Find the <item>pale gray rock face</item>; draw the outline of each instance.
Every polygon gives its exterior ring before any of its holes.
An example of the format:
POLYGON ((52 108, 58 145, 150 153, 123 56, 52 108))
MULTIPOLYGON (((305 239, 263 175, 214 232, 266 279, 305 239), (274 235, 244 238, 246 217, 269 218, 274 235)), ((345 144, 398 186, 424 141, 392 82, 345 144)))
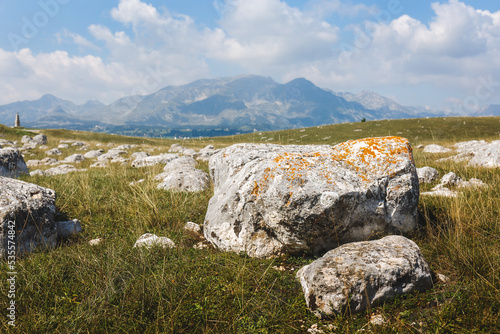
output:
POLYGON ((354 313, 363 311, 369 306, 373 306, 396 296, 414 291, 423 291, 432 287, 431 272, 417 245, 413 241, 401 236, 388 236, 379 240, 359 242, 347 244, 330 251, 314 262, 300 269, 297 274, 301 284, 308 307, 319 317, 328 316, 343 313, 349 308, 354 313))
POLYGON ((79 163, 85 160, 85 158, 83 155, 79 154, 74 154, 67 157, 62 161, 65 163, 79 163))
POLYGON ((80 147, 85 145, 85 143, 80 141, 76 141, 72 143, 71 146, 80 147))
POLYGON ((168 151, 169 152, 177 152, 179 153, 184 151, 185 149, 184 147, 179 144, 172 144, 168 151))
POLYGON ((154 234, 146 233, 139 237, 135 244, 134 244, 133 248, 140 248, 144 247, 146 248, 150 248, 154 246, 159 246, 165 248, 175 248, 175 243, 170 239, 166 237, 158 237, 158 236, 154 234))
POLYGON ((107 161, 98 161, 88 167, 92 168, 104 168, 109 166, 107 161))
POLYGON ((97 150, 93 150, 89 151, 83 155, 85 159, 86 158, 88 159, 95 158, 96 158, 100 156, 104 153, 104 151, 103 149, 99 149, 97 150))
POLYGON ((439 145, 433 144, 425 146, 424 151, 424 152, 429 153, 447 153, 452 151, 452 150, 439 145))
POLYGON ((184 227, 184 229, 191 232, 196 234, 200 234, 202 233, 202 229, 200 225, 193 222, 187 222, 184 227))
POLYGON ((39 134, 34 137, 33 137, 32 141, 36 143, 38 145, 46 145, 48 141, 47 136, 43 134, 39 134))
POLYGON ((213 145, 207 145, 206 147, 200 150, 197 158, 198 160, 207 161, 208 161, 211 156, 219 152, 221 150, 215 149, 213 145))
POLYGON ((142 167, 153 166, 159 164, 166 164, 175 159, 179 158, 180 157, 176 154, 164 154, 166 153, 158 155, 139 158, 135 159, 132 163, 132 167, 137 167, 135 168, 142 167))
POLYGON ((24 135, 21 139, 21 143, 25 143, 24 144, 31 142, 33 139, 33 138, 27 135, 24 135))
POLYGON ((121 155, 127 154, 127 151, 121 150, 114 150, 112 149, 107 152, 97 157, 97 160, 100 161, 104 161, 111 160, 119 158, 121 158, 121 155))
POLYGON ((194 169, 197 164, 196 160, 194 158, 187 156, 183 156, 168 162, 165 166, 163 171, 168 172, 176 170, 181 170, 194 169))
POLYGON ((0 176, 16 178, 23 174, 29 174, 28 168, 19 150, 12 148, 4 148, 0 150, 0 176))
POLYGON ((164 175, 162 182, 157 186, 158 189, 169 190, 183 191, 192 192, 203 191, 208 187, 209 183, 209 175, 203 171, 196 169, 189 169, 185 170, 174 170, 170 172, 163 173, 160 175, 164 175))
POLYGON ((449 172, 442 177, 441 181, 441 185, 446 186, 444 185, 454 186, 458 186, 463 180, 453 172, 449 172))
POLYGON ((29 183, 4 177, 0 177, 0 259, 6 259, 8 254, 9 226, 15 225, 16 245, 16 251, 18 255, 31 252, 40 247, 55 247, 57 236, 57 226, 54 220, 56 195, 53 190, 45 188, 29 183))
POLYGON ((419 180, 420 183, 431 183, 438 180, 439 178, 439 172, 434 168, 426 166, 427 167, 417 168, 417 173, 419 180))
POLYGON ((70 147, 69 144, 61 144, 57 146, 59 147, 57 148, 61 149, 65 149, 70 147))
POLYGON ((410 145, 406 139, 397 137, 385 137, 349 141, 335 146, 286 146, 267 144, 238 144, 224 149, 210 159, 209 166, 214 182, 214 194, 209 203, 204 225, 205 238, 222 250, 246 253, 253 257, 266 257, 288 253, 312 252, 318 254, 336 247, 343 243, 364 240, 377 234, 401 233, 413 230, 417 225, 417 209, 419 193, 419 185, 410 145))

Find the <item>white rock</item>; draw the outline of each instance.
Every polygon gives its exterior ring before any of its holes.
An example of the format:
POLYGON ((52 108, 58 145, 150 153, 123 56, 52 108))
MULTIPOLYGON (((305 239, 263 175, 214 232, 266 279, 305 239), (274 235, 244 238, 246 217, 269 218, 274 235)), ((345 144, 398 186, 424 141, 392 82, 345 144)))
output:
POLYGON ((187 222, 184 227, 185 230, 192 232, 196 234, 200 234, 202 233, 202 229, 201 226, 193 222, 187 222))
POLYGON ((28 136, 29 135, 24 135, 21 139, 21 143, 29 143, 33 140, 32 137, 28 136))
POLYGON ((80 154, 74 154, 65 158, 62 162, 67 163, 79 163, 86 159, 84 157, 84 156, 80 154))
POLYGON ((38 145, 46 145, 48 141, 47 136, 43 134, 39 134, 34 137, 33 137, 32 141, 36 143, 38 145))
POLYGON ((57 148, 61 149, 65 149, 70 147, 69 144, 61 144, 57 146, 59 147, 57 148))
POLYGON ((170 172, 176 170, 181 170, 194 169, 197 164, 196 160, 193 158, 189 156, 183 156, 169 162, 165 165, 164 170, 166 172, 170 172))
POLYGON ((154 234, 147 233, 139 237, 133 247, 136 248, 136 247, 141 248, 143 247, 150 248, 154 246, 160 246, 164 248, 175 248, 175 244, 173 241, 166 237, 159 237, 154 234))
POLYGON ((454 173, 453 172, 449 172, 442 177, 441 181, 441 185, 446 186, 444 185, 457 186, 464 181, 454 173))
POLYGON ((68 238, 81 232, 82 232, 81 223, 78 219, 73 219, 75 220, 67 221, 58 221, 57 224, 57 228, 58 236, 64 238, 68 238))
POLYGON ((85 143, 80 141, 76 141, 72 143, 71 146, 80 147, 85 145, 85 143))
POLYGON ((488 143, 482 140, 483 141, 473 141, 463 142, 455 144, 458 154, 447 159, 448 160, 452 160, 456 162, 461 162, 468 161, 469 166, 474 166, 490 168, 496 168, 500 167, 500 140, 495 141, 488 143))
POLYGON ((452 150, 439 145, 433 144, 425 146, 424 151, 424 152, 429 153, 447 153, 452 151, 452 150))
POLYGON ((188 169, 186 170, 175 170, 166 174, 162 182, 157 187, 158 189, 169 190, 185 191, 190 192, 196 192, 205 190, 209 184, 209 176, 207 173, 197 169, 188 169))
POLYGON ((123 150, 109 150, 109 151, 97 157, 98 162, 99 161, 103 161, 116 159, 121 158, 121 155, 127 154, 127 152, 123 150))
POLYGON ((378 240, 345 244, 328 252, 322 257, 299 270, 297 276, 301 283, 307 305, 318 317, 342 314, 349 308, 352 313, 361 312, 367 308, 402 294, 409 293, 416 290, 423 291, 432 287, 431 272, 417 245, 413 241, 401 236, 388 236, 378 240))
POLYGON ((159 155, 151 156, 140 158, 135 159, 132 163, 132 167, 142 167, 153 166, 159 164, 166 164, 175 159, 179 158, 180 157, 176 154, 161 154, 159 155))
POLYGON ((16 239, 16 255, 20 255, 33 252, 37 248, 53 247, 56 245, 57 233, 57 228, 54 218, 56 208, 55 203, 56 195, 54 191, 50 189, 41 187, 34 184, 0 176, 0 259, 7 259, 9 242, 8 235, 10 230, 15 231, 16 239))
POLYGON ((439 178, 439 172, 434 168, 426 166, 427 167, 417 168, 417 173, 419 180, 420 183, 431 183, 438 180, 439 178))
POLYGON ((86 158, 88 159, 95 158, 96 158, 102 155, 103 155, 104 151, 103 149, 99 149, 97 150, 93 150, 89 151, 83 155, 85 159, 86 158))
POLYGON ((62 153, 59 149, 55 148, 51 149, 45 152, 48 155, 61 155, 62 153))
POLYGON ((420 194, 423 196, 432 196, 449 197, 453 198, 458 196, 458 192, 450 190, 450 189, 445 187, 441 184, 440 184, 433 188, 432 188, 430 192, 424 192, 420 194))
POLYGON ((107 162, 105 161, 98 161, 93 164, 89 166, 91 167, 89 168, 104 168, 109 166, 107 162))
POLYGON ((416 228, 419 185, 409 143, 405 138, 385 137, 350 141, 333 146, 284 146, 268 144, 237 144, 225 149, 210 158, 209 166, 214 182, 214 194, 209 203, 204 225, 205 238, 224 251, 244 252, 253 257, 266 257, 288 253, 310 252, 318 254, 348 242, 364 240, 375 234, 408 232, 416 228))
POLYGON ((66 164, 62 164, 62 165, 57 166, 49 169, 45 171, 45 174, 50 176, 67 174, 67 173, 79 171, 84 171, 87 169, 77 169, 75 166, 66 164))
POLYGON ((135 152, 131 154, 131 157, 135 159, 140 158, 144 158, 150 156, 149 153, 145 152, 135 152))
POLYGON ((47 175, 46 174, 43 170, 37 169, 38 170, 31 171, 30 174, 32 176, 38 175, 43 176, 47 175))
POLYGON ((101 244, 103 241, 103 239, 101 238, 95 238, 97 239, 93 239, 89 241, 89 245, 93 246, 97 246, 101 244))
POLYGON ((12 178, 16 178, 23 174, 29 175, 29 170, 24 160, 22 155, 18 149, 12 148, 0 148, 0 176, 3 176, 12 178))

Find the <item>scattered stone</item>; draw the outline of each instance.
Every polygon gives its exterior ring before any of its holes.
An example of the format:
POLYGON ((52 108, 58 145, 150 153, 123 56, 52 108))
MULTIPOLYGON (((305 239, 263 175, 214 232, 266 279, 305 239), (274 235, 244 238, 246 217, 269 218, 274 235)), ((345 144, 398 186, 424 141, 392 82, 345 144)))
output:
POLYGON ((335 146, 285 146, 269 144, 237 144, 224 149, 210 159, 209 165, 214 184, 214 194, 209 203, 204 225, 205 238, 224 251, 244 252, 253 257, 268 257, 282 254, 308 252, 320 254, 344 243, 368 239, 374 235, 408 232, 416 228, 419 191, 418 179, 411 152, 410 144, 406 139, 398 137, 385 137, 349 141, 335 146))
POLYGON ((103 149, 99 149, 97 150, 93 150, 89 151, 83 155, 85 159, 86 158, 88 159, 95 158, 96 158, 102 155, 103 155, 104 151, 103 149))
POLYGON ((54 165, 59 163, 57 159, 52 158, 48 157, 41 159, 41 164, 44 165, 54 165))
POLYGON ((145 179, 141 179, 139 180, 130 182, 129 184, 130 186, 134 186, 138 184, 142 183, 146 180, 145 179))
POLYGON ((62 161, 65 163, 79 163, 85 160, 85 158, 83 155, 79 154, 74 154, 67 157, 62 161))
POLYGON ((67 144, 61 144, 57 147, 60 149, 65 149, 71 147, 67 144))
POLYGON ((194 249, 202 250, 205 249, 212 248, 212 244, 205 240, 201 240, 203 241, 200 241, 193 246, 194 249))
POLYGON ((120 164, 125 165, 129 160, 130 162, 130 159, 121 157, 116 157, 118 158, 115 158, 109 161, 112 163, 122 163, 120 164))
POLYGON ((297 276, 300 280, 307 305, 312 312, 319 317, 343 314, 348 308, 353 313, 361 312, 369 306, 373 306, 401 294, 409 293, 416 290, 423 291, 432 287, 431 272, 417 245, 412 241, 402 236, 388 236, 378 240, 345 244, 328 252, 322 257, 299 270, 297 276))
POLYGON ((449 282, 449 277, 445 276, 445 275, 440 273, 436 273, 435 275, 438 280, 442 283, 445 284, 449 282))
POLYGON ((143 247, 150 248, 154 246, 160 246, 164 248, 175 248, 175 244, 173 241, 166 237, 159 237, 154 234, 147 233, 139 237, 133 247, 136 248, 136 247, 141 248, 143 247))
POLYGON ((46 176, 46 174, 43 170, 37 169, 38 170, 31 171, 30 174, 32 176, 38 175, 42 176, 46 176))
POLYGON ((172 144, 169 149, 168 152, 173 153, 171 152, 176 152, 180 153, 184 151, 185 149, 184 147, 179 144, 172 144))
POLYGON ((87 169, 77 169, 75 166, 66 164, 62 164, 62 165, 57 166, 49 169, 45 171, 45 174, 50 176, 67 174, 67 173, 79 171, 84 171, 87 169))
POLYGON ((193 158, 189 156, 183 156, 169 162, 165 165, 164 170, 166 172, 170 172, 176 170, 181 170, 194 169, 197 164, 196 160, 193 158))
POLYGON ((417 168, 417 173, 419 180, 420 183, 431 183, 438 180, 439 178, 439 172, 434 168, 426 166, 427 167, 417 168))
POLYGON ((374 325, 375 326, 381 326, 385 324, 386 322, 386 320, 384 316, 380 314, 372 314, 370 318, 370 324, 374 325))
POLYGON ((57 227, 54 219, 56 194, 52 189, 45 188, 29 183, 5 177, 0 177, 0 259, 7 259, 8 241, 9 231, 15 231, 16 239, 16 254, 20 255, 33 252, 36 248, 49 247, 53 247, 56 245, 57 233, 57 227))
POLYGON ((439 145, 433 144, 425 146, 424 151, 426 153, 447 153, 452 151, 452 150, 439 145))
POLYGON ((30 143, 33 139, 33 138, 27 135, 24 135, 21 139, 21 143, 30 143))
POLYGON ((449 172, 442 177, 441 181, 441 185, 444 186, 448 185, 451 186, 458 186, 463 180, 454 173, 453 172, 449 172))
POLYGON ((432 191, 420 193, 423 196, 434 196, 449 197, 453 198, 458 196, 458 193, 455 191, 450 190, 450 189, 445 187, 441 184, 440 184, 435 187, 430 190, 432 191))
POLYGON ((458 154, 449 158, 437 160, 442 161, 468 162, 468 165, 489 168, 496 168, 500 167, 500 140, 495 141, 488 143, 483 140, 479 141, 474 140, 472 141, 462 142, 454 145, 458 154))
POLYGON ((78 147, 84 146, 85 144, 85 143, 80 141, 76 141, 72 143, 71 146, 78 147))
POLYGON ((36 143, 38 145, 46 145, 48 141, 47 136, 43 134, 39 134, 34 137, 33 136, 32 142, 36 143))
POLYGON ((137 145, 124 144, 122 145, 121 145, 115 148, 117 150, 127 150, 137 146, 137 145))
POLYGON ((91 167, 89 168, 104 168, 109 166, 107 162, 105 161, 98 161, 93 164, 89 166, 91 167))
POLYGON ((72 140, 60 140, 60 143, 71 144, 72 144, 76 141, 72 140))
POLYGON ((97 157, 98 162, 99 161, 103 161, 116 159, 121 157, 121 155, 127 154, 127 152, 123 150, 109 150, 108 152, 101 155, 97 157))
POLYGON ((57 224, 57 228, 58 236, 64 238, 68 238, 81 232, 82 232, 81 223, 78 219, 73 219, 75 220, 65 221, 58 221, 57 224))
POLYGON ((45 152, 48 155, 61 155, 62 153, 58 148, 54 148, 52 149, 51 149, 45 152))
POLYGON ((184 227, 184 230, 186 230, 193 233, 200 235, 202 234, 202 230, 201 226, 193 222, 187 222, 184 227))
POLYGON ((131 154, 131 157, 135 159, 140 158, 144 158, 150 156, 149 153, 145 152, 135 152, 131 154))
POLYGON ((190 169, 186 170, 175 170, 169 173, 164 177, 162 182, 157 187, 158 189, 169 190, 185 191, 190 192, 196 192, 205 190, 209 184, 209 176, 206 172, 196 169, 190 169))
POLYGON ((219 149, 215 149, 213 145, 207 145, 206 147, 200 150, 197 159, 203 161, 208 161, 211 156, 219 152, 220 151, 219 149))
POLYGON ((41 160, 30 160, 26 161, 26 164, 28 168, 36 167, 42 165, 42 164, 41 160))
POLYGON ((90 246, 96 246, 100 245, 103 241, 103 239, 101 238, 95 238, 97 239, 93 239, 88 242, 90 246))
POLYGON ((460 188, 486 188, 489 186, 483 182, 483 181, 476 178, 472 178, 467 181, 463 181, 457 186, 460 188))
POLYGON ((132 167, 137 167, 135 168, 142 167, 153 166, 159 164, 166 164, 175 159, 179 158, 180 157, 176 154, 164 154, 166 153, 158 155, 139 158, 135 159, 132 163, 132 167))
POLYGON ((29 174, 28 168, 19 150, 14 148, 0 148, 0 176, 3 176, 12 178, 16 178, 23 174, 29 174))
POLYGON ((186 149, 181 153, 185 156, 196 156, 198 153, 193 149, 186 149))

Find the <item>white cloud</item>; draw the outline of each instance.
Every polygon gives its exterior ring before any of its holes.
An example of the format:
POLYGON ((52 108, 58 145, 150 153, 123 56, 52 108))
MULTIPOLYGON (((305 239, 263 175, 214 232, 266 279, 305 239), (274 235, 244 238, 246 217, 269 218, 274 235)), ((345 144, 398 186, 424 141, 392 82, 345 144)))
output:
MULTIPOLYGON (((116 98, 134 93, 149 94, 164 86, 181 84, 219 74, 210 67, 214 64, 236 71, 273 76, 277 80, 286 81, 301 76, 309 79, 321 86, 335 90, 356 91, 367 89, 383 92, 396 91, 406 96, 401 102, 417 104, 462 100, 474 93, 483 78, 490 78, 494 82, 500 82, 500 12, 493 13, 475 9, 457 0, 432 5, 435 15, 431 22, 422 22, 396 11, 387 16, 377 16, 377 8, 363 4, 351 5, 339 0, 310 0, 303 11, 280 0, 218 0, 213 3, 220 14, 217 28, 210 29, 199 25, 190 17, 161 10, 139 0, 121 0, 116 8, 111 10, 111 17, 128 29, 113 31, 107 26, 96 24, 89 26, 88 30, 94 41, 72 32, 62 31, 58 36, 62 42, 71 41, 90 53, 100 46, 106 56, 72 56, 63 51, 34 54, 27 49, 16 52, 0 51, 0 76, 9 78, 0 83, 0 89, 5 92, 0 98, 0 103, 12 102, 19 99, 37 98, 44 93, 49 93, 78 102, 96 98, 109 103, 116 98), (353 40, 346 39, 346 32, 337 27, 331 19, 333 13, 343 16, 360 16, 368 19, 361 25, 346 27, 355 32, 353 40)), ((500 103, 500 88, 493 85, 495 89, 488 100, 480 100, 485 103, 500 103)))

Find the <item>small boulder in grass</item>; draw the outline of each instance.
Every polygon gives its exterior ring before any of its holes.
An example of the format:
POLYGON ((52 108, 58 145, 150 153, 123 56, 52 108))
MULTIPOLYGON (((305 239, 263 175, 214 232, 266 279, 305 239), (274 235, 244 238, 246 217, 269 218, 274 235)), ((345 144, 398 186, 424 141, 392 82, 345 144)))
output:
POLYGON ((166 237, 158 237, 157 235, 149 233, 146 233, 139 237, 137 241, 135 243, 133 247, 134 248, 142 248, 144 247, 149 249, 150 248, 155 246, 159 246, 165 248, 175 248, 175 244, 173 241, 166 237))
POLYGON ((342 314, 349 309, 353 313, 361 312, 370 307, 400 295, 416 291, 423 291, 432 287, 432 278, 430 268, 421 253, 418 246, 412 241, 402 236, 388 236, 378 240, 350 243, 341 246, 328 252, 322 257, 299 270, 297 276, 301 283, 307 305, 312 312, 319 317, 330 316, 337 314, 342 314))
POLYGON ((201 235, 202 234, 202 230, 201 226, 193 222, 187 222, 184 227, 185 230, 193 233, 197 235, 201 235))

